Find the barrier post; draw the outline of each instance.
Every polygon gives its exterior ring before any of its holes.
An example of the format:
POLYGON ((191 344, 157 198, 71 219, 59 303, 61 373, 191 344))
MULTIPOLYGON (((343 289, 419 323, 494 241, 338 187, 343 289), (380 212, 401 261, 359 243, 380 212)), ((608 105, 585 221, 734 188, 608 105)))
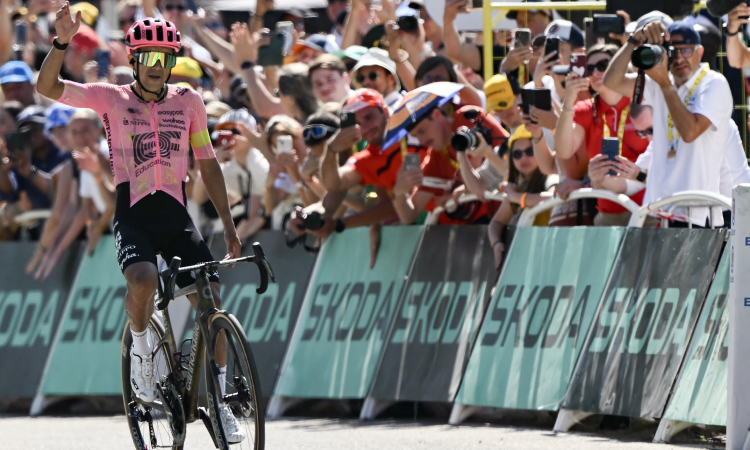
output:
POLYGON ((750 278, 746 275, 750 267, 750 218, 750 184, 741 184, 733 189, 732 207, 730 273, 729 335, 728 370, 728 390, 727 433, 726 450, 739 450, 747 447, 748 426, 750 425, 750 388, 747 381, 747 375, 750 371, 750 360, 747 356, 747 343, 750 339, 750 328, 746 326, 750 321, 750 278))

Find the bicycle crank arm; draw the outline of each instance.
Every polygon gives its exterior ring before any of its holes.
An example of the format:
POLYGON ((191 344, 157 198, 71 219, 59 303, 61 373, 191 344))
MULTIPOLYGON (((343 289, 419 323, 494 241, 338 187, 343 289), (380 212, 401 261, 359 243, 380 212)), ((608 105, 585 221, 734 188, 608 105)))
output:
POLYGON ((198 415, 204 424, 207 429, 216 448, 220 448, 217 440, 215 434, 211 421, 209 414, 204 407, 198 407, 198 415))

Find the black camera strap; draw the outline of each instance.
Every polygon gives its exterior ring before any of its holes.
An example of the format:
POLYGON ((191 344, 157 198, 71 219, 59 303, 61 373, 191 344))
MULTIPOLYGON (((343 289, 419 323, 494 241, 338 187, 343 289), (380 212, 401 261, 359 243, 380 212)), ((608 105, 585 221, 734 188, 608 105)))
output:
POLYGON ((640 69, 637 69, 637 76, 633 95, 633 99, 632 103, 640 105, 642 101, 645 87, 645 76, 646 76, 645 72, 640 69))

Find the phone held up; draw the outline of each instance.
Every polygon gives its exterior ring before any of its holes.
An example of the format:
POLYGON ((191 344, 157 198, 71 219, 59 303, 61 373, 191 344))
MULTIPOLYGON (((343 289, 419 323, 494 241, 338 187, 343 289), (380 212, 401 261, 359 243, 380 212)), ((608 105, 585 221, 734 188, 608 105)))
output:
POLYGON ((340 128, 342 129, 351 127, 357 125, 356 117, 355 113, 351 112, 342 112, 340 116, 340 128))
POLYGON ((278 154, 293 154, 292 141, 292 137, 288 135, 278 135, 276 142, 276 149, 278 154))
MULTIPOLYGON (((617 157, 620 153, 620 143, 618 138, 613 138, 603 138, 601 146, 601 153, 606 156, 608 161, 618 162, 617 157)), ((607 175, 614 176, 618 174, 613 170, 609 170, 607 175)))
POLYGON ((421 163, 419 154, 415 153, 407 153, 404 157, 404 170, 408 172, 409 171, 415 170, 420 168, 421 163))
MULTIPOLYGON (((533 106, 541 110, 548 111, 552 109, 551 98, 551 91, 546 88, 537 88, 533 89, 523 89, 521 92, 521 109, 525 115, 530 115, 530 108, 533 106)), ((536 124, 537 123, 532 120, 532 123, 536 124)))

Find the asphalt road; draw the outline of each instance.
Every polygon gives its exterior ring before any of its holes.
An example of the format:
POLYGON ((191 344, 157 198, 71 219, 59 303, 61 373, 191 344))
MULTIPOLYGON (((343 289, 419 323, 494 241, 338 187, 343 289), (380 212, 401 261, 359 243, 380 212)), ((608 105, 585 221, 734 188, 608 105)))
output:
MULTIPOLYGON (((401 421, 379 421, 364 423, 354 420, 308 419, 283 419, 268 422, 266 426, 266 448, 270 450, 322 449, 331 450, 407 449, 452 450, 458 449, 549 450, 574 449, 578 450, 599 449, 655 450, 697 448, 717 448, 694 442, 690 445, 659 445, 648 442, 652 432, 620 434, 622 432, 554 434, 550 430, 496 425, 474 424, 455 427, 442 424, 420 423, 401 421)), ((0 416, 0 448, 7 450, 88 450, 92 449, 123 450, 133 449, 123 416, 99 417, 43 417, 37 418, 0 416)), ((199 422, 189 425, 186 450, 214 448, 203 425, 199 422)))

